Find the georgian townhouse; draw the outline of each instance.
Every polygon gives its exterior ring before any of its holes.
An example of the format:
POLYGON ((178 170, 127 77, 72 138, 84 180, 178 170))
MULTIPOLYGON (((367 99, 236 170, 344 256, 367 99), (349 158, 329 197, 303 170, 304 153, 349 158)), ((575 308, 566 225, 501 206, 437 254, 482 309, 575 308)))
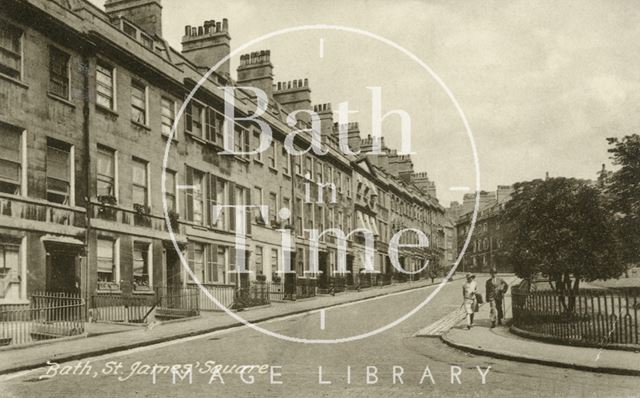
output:
MULTIPOLYGON (((306 79, 275 82, 268 49, 241 55, 235 81, 231 76, 228 61, 203 81, 203 74, 231 51, 230 23, 225 19, 185 27, 181 51, 171 48, 163 37, 161 0, 106 0, 104 11, 85 0, 0 0, 0 251, 0 304, 26 303, 31 292, 38 290, 80 292, 86 297, 152 297, 157 287, 190 287, 198 281, 213 294, 224 292, 223 303, 231 304, 234 289, 246 287, 256 281, 267 281, 284 297, 309 296, 356 284, 363 261, 362 234, 351 234, 348 239, 347 274, 339 273, 336 236, 326 232, 319 241, 319 269, 311 269, 308 229, 338 228, 348 234, 359 227, 371 230, 375 238, 374 271, 384 276, 367 279, 368 283, 390 283, 392 276, 402 279, 389 263, 388 242, 399 229, 410 227, 423 230, 431 242, 431 248, 401 248, 399 260, 410 271, 438 255, 437 226, 442 207, 412 183, 413 163, 389 150, 386 157, 348 157, 338 149, 338 132, 329 103, 312 106, 311 89, 306 79), (223 154, 224 98, 223 86, 258 87, 267 94, 269 107, 261 118, 274 132, 268 149, 260 154, 231 156, 223 154), (328 154, 291 156, 284 147, 285 137, 295 129, 287 125, 287 114, 297 110, 315 111, 320 118, 322 140, 328 154), (233 209, 217 207, 230 205, 266 205, 269 212, 249 211, 245 225, 237 225, 233 209), (251 272, 238 277, 235 233, 245 230, 244 265, 251 272), (292 248, 282 248, 283 231, 291 231, 292 248), (285 275, 287 259, 293 272, 285 275), (181 265, 184 259, 191 273, 181 265)), ((258 123, 238 120, 233 126, 235 150, 249 151, 258 147, 261 137, 258 123)), ((235 113, 238 117, 252 115, 258 105, 253 91, 236 89, 235 113)), ((371 139, 361 140, 357 122, 345 126, 350 148, 367 150, 371 139)), ((310 148, 309 134, 297 134, 293 142, 298 151, 310 148)), ((296 129, 310 128, 309 114, 299 113, 296 129)), ((417 244, 417 237, 404 234, 402 244, 417 244)))
POLYGON ((0 304, 25 303, 31 291, 50 289, 76 292, 88 277, 86 255, 86 215, 87 145, 85 132, 88 127, 85 115, 85 74, 89 44, 75 33, 82 22, 79 18, 64 11, 54 1, 48 4, 49 11, 34 9, 26 2, 12 3, 3 2, 0 8, 0 304), (49 18, 48 13, 56 14, 56 18, 49 18))

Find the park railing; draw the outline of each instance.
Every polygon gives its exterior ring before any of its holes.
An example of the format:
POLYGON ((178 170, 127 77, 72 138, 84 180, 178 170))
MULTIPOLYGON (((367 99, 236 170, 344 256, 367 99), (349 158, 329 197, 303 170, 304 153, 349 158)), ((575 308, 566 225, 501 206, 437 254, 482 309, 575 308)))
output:
POLYGON ((546 338, 572 344, 602 347, 635 346, 640 344, 639 322, 640 302, 640 288, 622 289, 582 289, 577 292, 565 292, 550 290, 538 290, 530 291, 522 287, 513 287, 512 295, 513 326, 535 337, 546 338))
POLYGON ((85 301, 78 294, 58 292, 36 292, 31 295, 30 303, 26 305, 7 305, 0 307, 0 346, 29 344, 39 341, 79 335, 83 334, 85 330, 85 301))

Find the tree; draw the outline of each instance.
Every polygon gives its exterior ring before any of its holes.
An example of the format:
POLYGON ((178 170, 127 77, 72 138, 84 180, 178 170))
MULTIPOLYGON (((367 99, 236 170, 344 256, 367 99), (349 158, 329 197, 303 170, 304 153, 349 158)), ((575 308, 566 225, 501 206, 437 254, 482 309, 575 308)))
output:
POLYGON ((605 191, 609 197, 612 209, 615 213, 616 228, 620 239, 622 260, 627 264, 640 263, 640 135, 635 134, 626 136, 621 139, 615 138, 608 138, 607 140, 610 146, 609 151, 613 164, 620 167, 611 176, 603 176, 605 191))
MULTIPOLYGON (((505 204, 505 209, 502 215, 502 224, 508 227, 504 238, 505 260, 513 264, 517 276, 529 280, 538 273, 549 278, 549 282, 553 289, 570 296, 579 289, 580 281, 592 281, 598 279, 606 279, 619 276, 624 270, 619 260, 612 215, 604 206, 604 199, 597 187, 587 181, 568 178, 553 178, 545 180, 537 180, 515 184, 512 199, 505 204)), ((570 298, 568 310, 572 310, 573 304, 570 298)))

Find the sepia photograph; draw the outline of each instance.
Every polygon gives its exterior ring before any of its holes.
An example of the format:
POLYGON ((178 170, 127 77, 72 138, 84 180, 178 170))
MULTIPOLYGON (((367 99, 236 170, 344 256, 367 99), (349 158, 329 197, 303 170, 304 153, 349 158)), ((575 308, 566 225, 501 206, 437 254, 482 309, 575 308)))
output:
POLYGON ((640 8, 635 0, 0 0, 0 398, 179 397, 640 397, 640 8))

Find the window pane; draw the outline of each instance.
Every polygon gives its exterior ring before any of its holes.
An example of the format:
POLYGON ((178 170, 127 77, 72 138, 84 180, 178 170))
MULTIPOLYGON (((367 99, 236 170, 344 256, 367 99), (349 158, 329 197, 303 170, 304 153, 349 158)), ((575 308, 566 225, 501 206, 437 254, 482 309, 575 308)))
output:
POLYGON ((103 149, 98 149, 98 158, 97 165, 99 174, 113 178, 114 170, 114 153, 110 151, 103 149))
POLYGON ((21 136, 21 132, 17 130, 8 128, 1 124, 0 125, 0 159, 2 159, 13 162, 20 163, 21 148, 21 144, 20 140, 21 136))
POLYGON ((21 167, 19 163, 10 162, 0 159, 0 179, 10 180, 16 183, 20 183, 20 175, 21 167))
POLYGON ((114 108, 113 95, 113 70, 110 66, 101 65, 99 62, 96 66, 96 77, 97 103, 102 106, 112 109, 114 108))
POLYGON ((134 160, 132 163, 132 172, 133 194, 133 198, 132 196, 133 203, 138 204, 147 205, 147 165, 145 162, 134 160))
POLYGON ((0 244, 0 275, 5 275, 19 270, 19 246, 12 244, 0 244))
POLYGON ((50 91, 54 94, 67 99, 69 95, 69 55, 54 47, 50 47, 50 91))
MULTIPOLYGON (((189 246, 189 266, 191 270, 201 283, 204 281, 204 245, 197 243, 191 243, 189 246)), ((189 280, 194 280, 190 274, 189 276, 189 280)))
POLYGON ((146 163, 145 163, 138 161, 134 161, 133 164, 133 183, 138 185, 142 185, 146 186, 146 180, 147 182, 146 173, 146 163))
POLYGON ((70 152, 55 147, 47 146, 47 156, 46 160, 47 164, 47 168, 46 172, 48 177, 53 177, 60 180, 68 181, 70 176, 70 152))
POLYGON ((138 83, 132 81, 131 94, 132 120, 136 122, 146 124, 146 90, 144 86, 138 83))
POLYGON ((133 271, 134 281, 134 286, 149 286, 148 249, 149 245, 145 243, 135 243, 134 246, 133 271))
POLYGON ((15 78, 20 78, 21 71, 22 57, 21 43, 22 31, 15 27, 4 23, 0 25, 0 72, 15 78))

